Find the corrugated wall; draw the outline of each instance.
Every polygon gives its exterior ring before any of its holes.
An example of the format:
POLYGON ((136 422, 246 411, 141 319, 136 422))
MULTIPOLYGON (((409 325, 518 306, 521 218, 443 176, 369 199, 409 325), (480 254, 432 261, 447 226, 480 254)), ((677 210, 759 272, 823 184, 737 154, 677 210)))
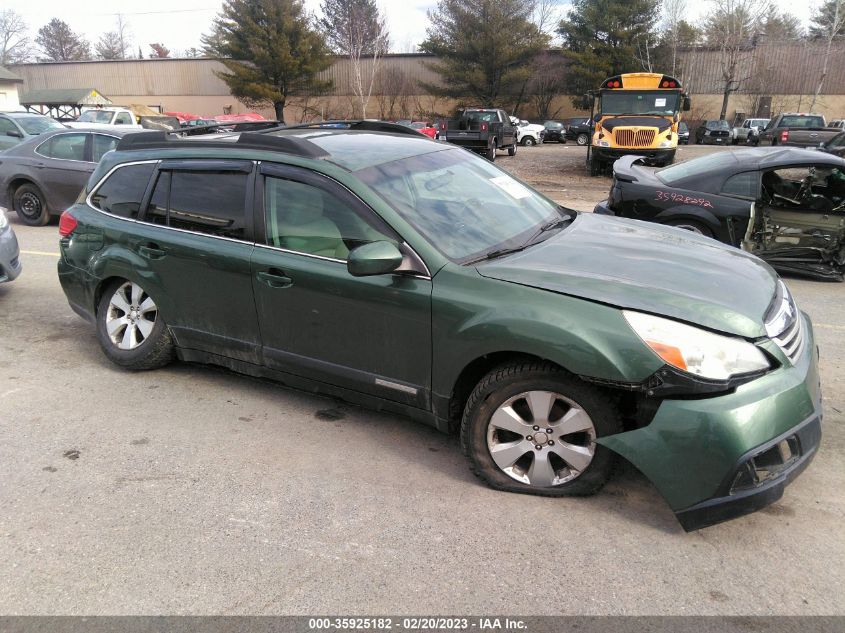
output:
MULTIPOLYGON (((110 98, 135 95, 229 96, 228 88, 213 72, 224 68, 219 61, 208 59, 165 60, 131 60, 115 62, 80 62, 25 64, 11 68, 26 81, 21 91, 52 88, 96 88, 110 98)), ((736 77, 742 81, 738 91, 775 94, 808 94, 814 92, 821 72, 824 45, 812 43, 774 44, 764 43, 741 53, 736 77)), ((421 54, 388 55, 382 59, 374 94, 421 94, 420 82, 438 84, 438 75, 428 67, 437 58, 421 54)), ((717 94, 723 90, 721 54, 718 50, 697 49, 682 52, 680 56, 682 72, 678 73, 691 92, 698 94, 717 94)), ((822 94, 845 94, 845 45, 839 44, 832 54, 822 94)), ((347 58, 337 58, 333 65, 319 76, 333 82, 332 95, 352 95, 352 65, 347 58)), ((371 70, 371 62, 365 61, 362 70, 366 76, 371 70)))

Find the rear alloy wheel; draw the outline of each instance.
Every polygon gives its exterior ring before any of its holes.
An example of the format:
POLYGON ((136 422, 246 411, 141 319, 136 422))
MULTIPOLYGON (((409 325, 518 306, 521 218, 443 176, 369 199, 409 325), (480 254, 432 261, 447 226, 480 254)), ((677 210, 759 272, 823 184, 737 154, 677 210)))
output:
POLYGON ((596 442, 596 438, 622 431, 618 412, 598 390, 548 363, 525 362, 505 365, 492 371, 480 382, 467 402, 461 428, 462 445, 475 473, 492 487, 501 490, 549 496, 586 495, 596 493, 610 477, 614 461, 613 453, 596 442))
POLYGON ((530 136, 525 136, 522 141, 522 145, 527 146, 532 146, 536 145, 536 142, 534 138, 530 136))
POLYGON ((497 148, 496 143, 495 137, 491 142, 491 143, 488 147, 485 155, 488 160, 492 162, 495 162, 497 148))
POLYGON ((694 220, 680 219, 672 220, 665 223, 666 225, 686 230, 696 234, 705 236, 706 237, 712 237, 713 235, 712 231, 707 227, 701 223, 694 220))
POLYGON ((14 193, 13 198, 14 209, 22 223, 31 226, 45 226, 49 221, 50 217, 44 197, 39 188, 32 184, 28 183, 17 188, 14 193))
POLYGON ((576 141, 577 145, 581 146, 585 146, 589 143, 589 137, 586 133, 582 133, 577 135, 576 141))
POLYGON ((99 303, 97 313, 97 331, 100 344, 106 356, 115 363, 126 368, 136 370, 154 369, 165 365, 171 361, 173 356, 173 345, 171 336, 161 316, 157 305, 152 297, 139 285, 133 282, 122 280, 114 283, 105 289, 99 303))

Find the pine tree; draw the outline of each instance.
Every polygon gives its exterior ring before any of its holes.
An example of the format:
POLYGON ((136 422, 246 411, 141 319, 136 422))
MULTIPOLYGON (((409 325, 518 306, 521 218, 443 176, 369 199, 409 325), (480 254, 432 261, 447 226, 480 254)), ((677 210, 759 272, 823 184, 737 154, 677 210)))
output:
POLYGON ((219 43, 216 53, 223 57, 222 62, 227 70, 216 74, 226 83, 234 96, 250 107, 272 105, 278 120, 284 123, 284 110, 287 98, 300 94, 321 92, 330 86, 330 82, 319 82, 316 75, 330 66, 331 60, 324 38, 315 30, 301 0, 226 0, 215 24, 213 34, 219 43))
POLYGON ((425 88, 434 94, 455 98, 470 97, 485 106, 498 106, 501 99, 518 94, 532 74, 530 63, 549 44, 549 37, 531 20, 535 4, 521 0, 439 0, 437 8, 427 14, 431 25, 427 30, 427 37, 420 46, 421 50, 439 57, 441 61, 430 66, 442 76, 444 86, 424 84, 425 88))

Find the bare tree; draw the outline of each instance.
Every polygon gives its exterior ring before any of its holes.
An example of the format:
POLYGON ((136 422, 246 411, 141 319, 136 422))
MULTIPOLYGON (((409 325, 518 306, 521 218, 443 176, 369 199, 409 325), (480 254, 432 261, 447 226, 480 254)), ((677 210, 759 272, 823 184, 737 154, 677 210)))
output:
POLYGON ((719 59, 723 99, 719 119, 725 119, 730 95, 741 87, 743 82, 751 77, 751 71, 754 49, 754 37, 755 28, 761 18, 768 13, 771 6, 770 0, 710 0, 713 8, 706 34, 708 43, 719 51, 719 59))
POLYGON ((122 53, 120 59, 127 59, 129 56, 129 50, 132 45, 131 36, 131 32, 122 14, 117 14, 115 31, 122 53))
POLYGON ((4 65, 24 62, 30 59, 32 55, 32 47, 27 34, 28 28, 22 17, 12 9, 0 11, 0 66, 4 65))
POLYGON ((540 54, 534 62, 534 71, 528 85, 528 90, 537 112, 537 117, 544 120, 554 118, 558 115, 560 108, 552 110, 552 105, 555 98, 565 92, 565 65, 559 54, 551 53, 547 51, 540 54))
POLYGON ((151 52, 149 56, 151 58, 166 58, 170 57, 171 53, 170 49, 159 43, 150 43, 151 52))
POLYGON ((679 46, 681 24, 687 14, 688 4, 688 0, 663 0, 664 27, 671 54, 671 76, 677 77, 677 53, 679 46))
POLYGON ((832 19, 827 26, 827 30, 823 35, 826 46, 822 69, 809 109, 813 110, 823 87, 828 72, 832 49, 834 41, 845 27, 845 0, 832 0, 833 5, 832 10, 832 19))
POLYGON ((359 105, 362 117, 366 117, 367 109, 375 84, 382 57, 387 53, 390 43, 385 19, 374 0, 324 0, 321 6, 323 16, 319 22, 325 33, 328 44, 335 52, 348 58, 352 71, 351 86, 359 105))
POLYGON ((532 21, 542 32, 547 33, 551 38, 556 35, 556 29, 561 18, 561 13, 559 9, 560 0, 533 0, 533 12, 532 21))
MULTIPOLYGON (((128 27, 121 14, 117 14, 115 29, 107 32, 102 35, 95 47, 95 54, 99 59, 108 60, 124 60, 129 58, 131 43, 128 27)), ((139 58, 143 58, 142 57, 139 47, 139 58)))

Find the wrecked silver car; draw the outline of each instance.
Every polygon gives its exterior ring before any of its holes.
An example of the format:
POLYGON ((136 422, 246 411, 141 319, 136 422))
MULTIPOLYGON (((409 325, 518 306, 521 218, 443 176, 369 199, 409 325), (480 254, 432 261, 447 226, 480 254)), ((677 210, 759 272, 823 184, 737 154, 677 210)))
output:
POLYGON ((811 149, 776 147, 719 152, 656 170, 643 166, 637 156, 627 156, 615 162, 613 182, 608 200, 598 204, 595 212, 661 223, 693 231, 746 250, 764 259, 778 271, 840 282, 845 279, 845 159, 811 149))

